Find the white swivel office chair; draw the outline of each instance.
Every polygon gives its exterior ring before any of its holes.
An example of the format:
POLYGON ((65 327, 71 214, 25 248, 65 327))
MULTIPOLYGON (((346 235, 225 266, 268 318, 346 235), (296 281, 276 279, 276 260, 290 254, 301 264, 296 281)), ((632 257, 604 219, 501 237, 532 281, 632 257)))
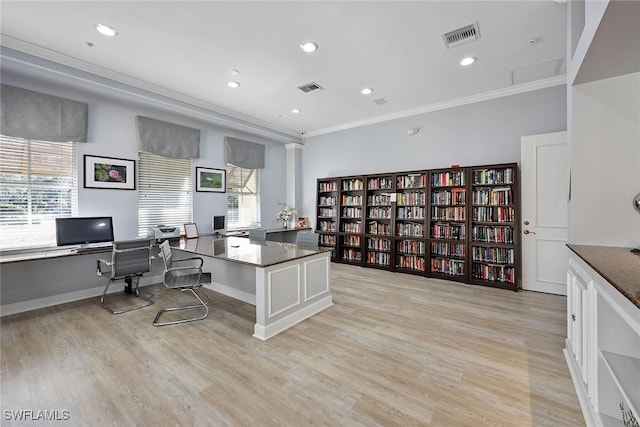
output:
POLYGON ((262 228, 255 228, 257 229, 253 229, 249 230, 249 238, 250 240, 259 241, 266 241, 266 229, 262 228))
POLYGON ((113 246, 111 260, 98 259, 96 272, 98 276, 108 279, 108 282, 100 299, 100 303, 104 309, 113 314, 120 314, 148 306, 154 303, 149 296, 139 292, 139 281, 141 276, 145 273, 151 271, 151 266, 152 254, 151 256, 152 243, 152 239, 134 239, 136 240, 119 241, 113 242, 113 246), (125 291, 145 301, 145 303, 120 310, 115 310, 105 303, 105 298, 110 285, 114 282, 119 280, 125 280, 126 284, 125 291), (132 289, 132 283, 135 279, 135 287, 132 289))
POLYGON ((201 257, 195 257, 180 259, 173 259, 173 255, 168 239, 160 244, 160 251, 159 255, 163 260, 164 264, 163 283, 167 288, 178 290, 182 292, 188 291, 192 293, 199 303, 194 305, 175 307, 171 307, 160 310, 157 314, 153 322, 153 326, 161 326, 189 322, 203 319, 207 317, 209 309, 207 305, 209 301, 205 294, 205 300, 196 292, 202 285, 201 279, 203 278, 202 268, 203 260, 201 257), (169 321, 160 322, 160 318, 164 313, 177 311, 190 310, 196 309, 202 310, 203 314, 199 316, 169 321))
POLYGON ((296 237, 296 245, 312 246, 317 247, 319 243, 319 235, 314 232, 306 232, 298 231, 296 237))

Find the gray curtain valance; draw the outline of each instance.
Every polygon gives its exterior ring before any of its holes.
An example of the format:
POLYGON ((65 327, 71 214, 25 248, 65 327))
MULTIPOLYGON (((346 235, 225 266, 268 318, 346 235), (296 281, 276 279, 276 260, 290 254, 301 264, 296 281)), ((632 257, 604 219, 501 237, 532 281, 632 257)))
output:
POLYGON ((264 168, 265 164, 265 145, 254 143, 227 136, 224 138, 225 146, 225 162, 247 169, 255 169, 264 168))
POLYGON ((86 103, 78 102, 29 90, 1 84, 1 131, 3 135, 32 140, 58 142, 87 142, 88 105, 86 103))
POLYGON ((138 138, 139 150, 162 156, 172 158, 199 158, 200 130, 170 123, 142 116, 136 116, 137 122, 138 138))

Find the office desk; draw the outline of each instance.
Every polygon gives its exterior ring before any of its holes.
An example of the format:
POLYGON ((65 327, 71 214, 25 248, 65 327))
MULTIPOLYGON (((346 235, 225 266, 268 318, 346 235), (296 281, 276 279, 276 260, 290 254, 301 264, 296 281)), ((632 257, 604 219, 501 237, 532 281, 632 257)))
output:
POLYGON ((217 292, 254 304, 256 308, 256 320, 253 337, 265 340, 277 334, 332 305, 330 260, 331 252, 318 247, 298 246, 294 244, 270 241, 262 242, 255 242, 243 237, 217 238, 213 236, 202 236, 196 239, 182 240, 179 246, 181 251, 202 256, 204 260, 203 270, 212 272, 212 284, 206 286, 217 292))

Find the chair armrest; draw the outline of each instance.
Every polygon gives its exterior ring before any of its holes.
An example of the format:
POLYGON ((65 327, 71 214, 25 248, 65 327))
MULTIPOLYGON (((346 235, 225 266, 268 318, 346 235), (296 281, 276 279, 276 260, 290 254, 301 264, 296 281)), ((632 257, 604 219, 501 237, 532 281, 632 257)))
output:
POLYGON ((104 272, 105 273, 109 273, 111 270, 107 271, 103 271, 101 264, 103 264, 106 266, 112 266, 112 265, 111 261, 109 261, 102 259, 97 259, 96 266, 96 272, 98 276, 102 276, 104 272))
MULTIPOLYGON (((173 263, 189 261, 197 261, 199 262, 199 266, 196 268, 201 268, 203 265, 203 258, 199 257, 192 257, 190 258, 175 259, 174 258, 173 263)), ((189 268, 193 268, 195 267, 191 267, 189 268)))

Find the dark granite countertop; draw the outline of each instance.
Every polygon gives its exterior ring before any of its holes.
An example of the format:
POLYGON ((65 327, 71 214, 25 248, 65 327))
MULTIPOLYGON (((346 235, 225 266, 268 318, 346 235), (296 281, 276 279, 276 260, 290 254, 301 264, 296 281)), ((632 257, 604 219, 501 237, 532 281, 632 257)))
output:
POLYGON ((572 244, 566 245, 606 280, 615 288, 635 305, 640 309, 640 255, 632 253, 630 248, 596 246, 572 244))

